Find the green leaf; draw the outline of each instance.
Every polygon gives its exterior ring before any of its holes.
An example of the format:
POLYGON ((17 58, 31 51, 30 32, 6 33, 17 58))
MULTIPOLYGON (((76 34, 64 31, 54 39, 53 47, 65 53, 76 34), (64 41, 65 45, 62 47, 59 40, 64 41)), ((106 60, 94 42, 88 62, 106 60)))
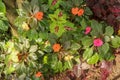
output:
POLYGON ((86 28, 87 24, 84 18, 83 18, 81 22, 80 23, 82 27, 82 31, 83 30, 86 28))
POLYGON ((95 53, 92 57, 87 60, 88 64, 96 64, 98 62, 99 58, 99 57, 98 53, 95 53))
POLYGON ((65 31, 65 29, 63 25, 57 25, 53 23, 51 23, 50 28, 51 33, 55 33, 59 38, 65 31))
POLYGON ((109 36, 113 36, 111 35, 115 32, 114 31, 113 27, 109 26, 105 28, 105 35, 109 36))
POLYGON ((111 52, 109 52, 105 55, 105 59, 109 61, 111 61, 115 59, 115 55, 111 52))
POLYGON ((58 36, 57 36, 53 33, 49 33, 48 39, 52 45, 53 44, 56 43, 56 42, 58 38, 58 36))
POLYGON ((75 30, 74 24, 72 22, 68 21, 63 25, 66 26, 72 29, 73 30, 75 30))
POLYGON ((8 67, 6 67, 5 72, 6 74, 10 74, 15 71, 15 68, 12 66, 8 67))
POLYGON ((23 72, 19 77, 18 79, 20 80, 24 80, 26 76, 25 72, 24 74, 23 72))
POLYGON ((64 63, 63 70, 69 69, 69 66, 68 61, 65 61, 64 63))
POLYGON ((59 59, 59 63, 58 61, 57 66, 60 72, 62 72, 63 68, 62 63, 59 59))
POLYGON ((5 60, 5 64, 7 65, 11 59, 10 56, 11 55, 6 55, 5 60))
POLYGON ((71 49, 73 50, 77 50, 82 46, 80 44, 76 43, 72 43, 71 45, 71 49))
POLYGON ((85 1, 83 0, 74 0, 70 2, 74 3, 75 6, 82 6, 80 5, 84 4, 85 1))
POLYGON ((83 56, 84 61, 85 60, 89 58, 93 55, 93 49, 92 48, 88 48, 84 51, 83 56))
POLYGON ((28 31, 27 35, 30 40, 33 40, 38 38, 38 32, 34 29, 32 29, 28 31))
POLYGON ((114 39, 113 37, 111 42, 112 44, 113 49, 114 48, 119 48, 120 46, 120 37, 116 36, 114 39))
POLYGON ((37 45, 31 45, 30 49, 28 49, 30 50, 28 51, 33 53, 37 51, 38 47, 37 45))
POLYGON ((63 44, 63 48, 66 50, 70 49, 71 43, 70 41, 65 41, 63 44))
POLYGON ((34 53, 30 53, 29 55, 30 59, 35 60, 37 60, 37 55, 34 53))
POLYGON ((44 56, 43 61, 44 64, 47 64, 48 62, 48 56, 44 56))
POLYGON ((99 37, 101 37, 99 36, 103 34, 103 29, 102 24, 101 24, 94 20, 92 20, 91 22, 92 32, 91 30, 91 34, 94 38, 94 36, 99 37))
POLYGON ((87 36, 86 36, 81 39, 83 46, 88 47, 92 45, 93 41, 91 37, 87 36))
POLYGON ((6 13, 6 9, 5 5, 1 0, 0 2, 0 13, 3 12, 1 13, 6 13))
POLYGON ((86 7, 85 10, 85 14, 88 15, 92 15, 93 14, 89 7, 86 7))
POLYGON ((1 20, 0 21, 0 30, 5 31, 9 30, 8 29, 8 24, 1 20))
POLYGON ((98 47, 98 50, 100 54, 106 54, 109 50, 109 44, 108 43, 104 43, 102 46, 98 47))
POLYGON ((47 11, 49 8, 49 6, 45 4, 43 4, 42 3, 41 8, 43 12, 47 12, 47 11))
POLYGON ((110 42, 110 37, 109 36, 105 36, 105 38, 104 36, 105 42, 110 42))

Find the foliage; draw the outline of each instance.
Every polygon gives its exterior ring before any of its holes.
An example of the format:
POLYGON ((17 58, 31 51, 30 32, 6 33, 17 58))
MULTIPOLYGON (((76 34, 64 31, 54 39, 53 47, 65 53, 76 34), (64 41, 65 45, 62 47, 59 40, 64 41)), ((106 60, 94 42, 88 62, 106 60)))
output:
POLYGON ((21 9, 16 9, 18 16, 15 20, 14 23, 17 29, 18 36, 15 36, 7 34, 8 29, 10 26, 8 21, 6 17, 6 10, 3 2, 1 0, 0 3, 0 11, 1 9, 0 16, 0 31, 3 35, 4 34, 8 36, 2 37, 6 39, 2 41, 0 37, 0 74, 5 76, 0 76, 1 79, 8 79, 12 76, 13 79, 18 79, 22 80, 26 79, 39 80, 43 77, 46 79, 48 77, 67 70, 71 70, 75 64, 81 64, 81 60, 85 61, 89 64, 93 65, 98 63, 104 60, 108 61, 112 61, 115 57, 112 50, 114 48, 119 48, 120 46, 120 38, 118 35, 114 35, 114 29, 110 26, 107 24, 103 22, 98 22, 95 20, 88 19, 90 18, 88 17, 92 15, 92 11, 86 5, 85 1, 83 0, 58 0, 60 1, 54 0, 33 0, 29 1, 25 0, 21 9), (81 16, 73 15, 71 11, 71 9, 76 7, 84 10, 83 14, 81 16), (95 46, 95 44, 99 44, 99 40, 97 43, 93 43, 95 39, 98 39, 102 42, 99 46, 95 46), (36 13, 40 13, 40 15, 38 14, 36 19, 36 13), (89 30, 87 29, 85 28, 89 28, 89 30), (57 44, 57 46, 53 45, 57 44))

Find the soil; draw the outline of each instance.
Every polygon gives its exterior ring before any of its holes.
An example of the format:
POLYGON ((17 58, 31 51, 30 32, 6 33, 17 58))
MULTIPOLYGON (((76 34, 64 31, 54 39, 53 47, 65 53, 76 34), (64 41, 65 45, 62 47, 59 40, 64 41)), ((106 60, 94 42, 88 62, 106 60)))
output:
POLYGON ((115 60, 115 65, 113 65, 111 74, 109 76, 107 80, 120 80, 120 55, 118 54, 117 53, 115 60))

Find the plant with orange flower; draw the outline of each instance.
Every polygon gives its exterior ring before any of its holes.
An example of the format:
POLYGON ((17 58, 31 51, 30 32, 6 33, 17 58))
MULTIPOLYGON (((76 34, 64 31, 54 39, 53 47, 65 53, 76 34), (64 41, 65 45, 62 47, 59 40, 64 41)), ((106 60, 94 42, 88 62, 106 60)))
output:
POLYGON ((82 16, 84 13, 84 9, 80 8, 82 9, 79 9, 78 14, 78 16, 82 16))
POLYGON ((72 8, 71 12, 73 15, 77 15, 78 13, 79 8, 75 7, 76 8, 72 8))
POLYGON ((52 46, 52 47, 54 51, 55 52, 59 52, 61 48, 60 44, 57 43, 52 46))
POLYGON ((37 72, 35 75, 36 79, 37 78, 42 76, 42 73, 41 72, 37 72))
POLYGON ((35 14, 35 18, 38 20, 42 20, 43 18, 43 12, 38 12, 36 13, 35 14))
POLYGON ((80 8, 80 9, 77 7, 71 9, 71 13, 74 15, 82 16, 84 13, 84 9, 80 8))

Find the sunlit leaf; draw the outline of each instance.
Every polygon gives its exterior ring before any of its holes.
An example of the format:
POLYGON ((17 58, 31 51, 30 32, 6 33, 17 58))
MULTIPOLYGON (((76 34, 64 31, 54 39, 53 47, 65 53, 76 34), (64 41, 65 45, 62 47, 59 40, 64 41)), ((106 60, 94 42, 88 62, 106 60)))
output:
POLYGON ((111 35, 115 32, 114 31, 113 27, 109 26, 105 28, 105 35, 109 36, 113 36, 111 35))
POLYGON ((37 51, 38 47, 37 45, 31 45, 30 50, 29 48, 29 52, 33 53, 37 51))
POLYGON ((90 64, 96 64, 98 62, 99 58, 99 57, 98 53, 95 53, 91 58, 87 59, 87 62, 90 64))
POLYGON ((84 51, 83 56, 84 61, 85 60, 89 58, 93 55, 93 49, 92 48, 88 48, 84 51))

